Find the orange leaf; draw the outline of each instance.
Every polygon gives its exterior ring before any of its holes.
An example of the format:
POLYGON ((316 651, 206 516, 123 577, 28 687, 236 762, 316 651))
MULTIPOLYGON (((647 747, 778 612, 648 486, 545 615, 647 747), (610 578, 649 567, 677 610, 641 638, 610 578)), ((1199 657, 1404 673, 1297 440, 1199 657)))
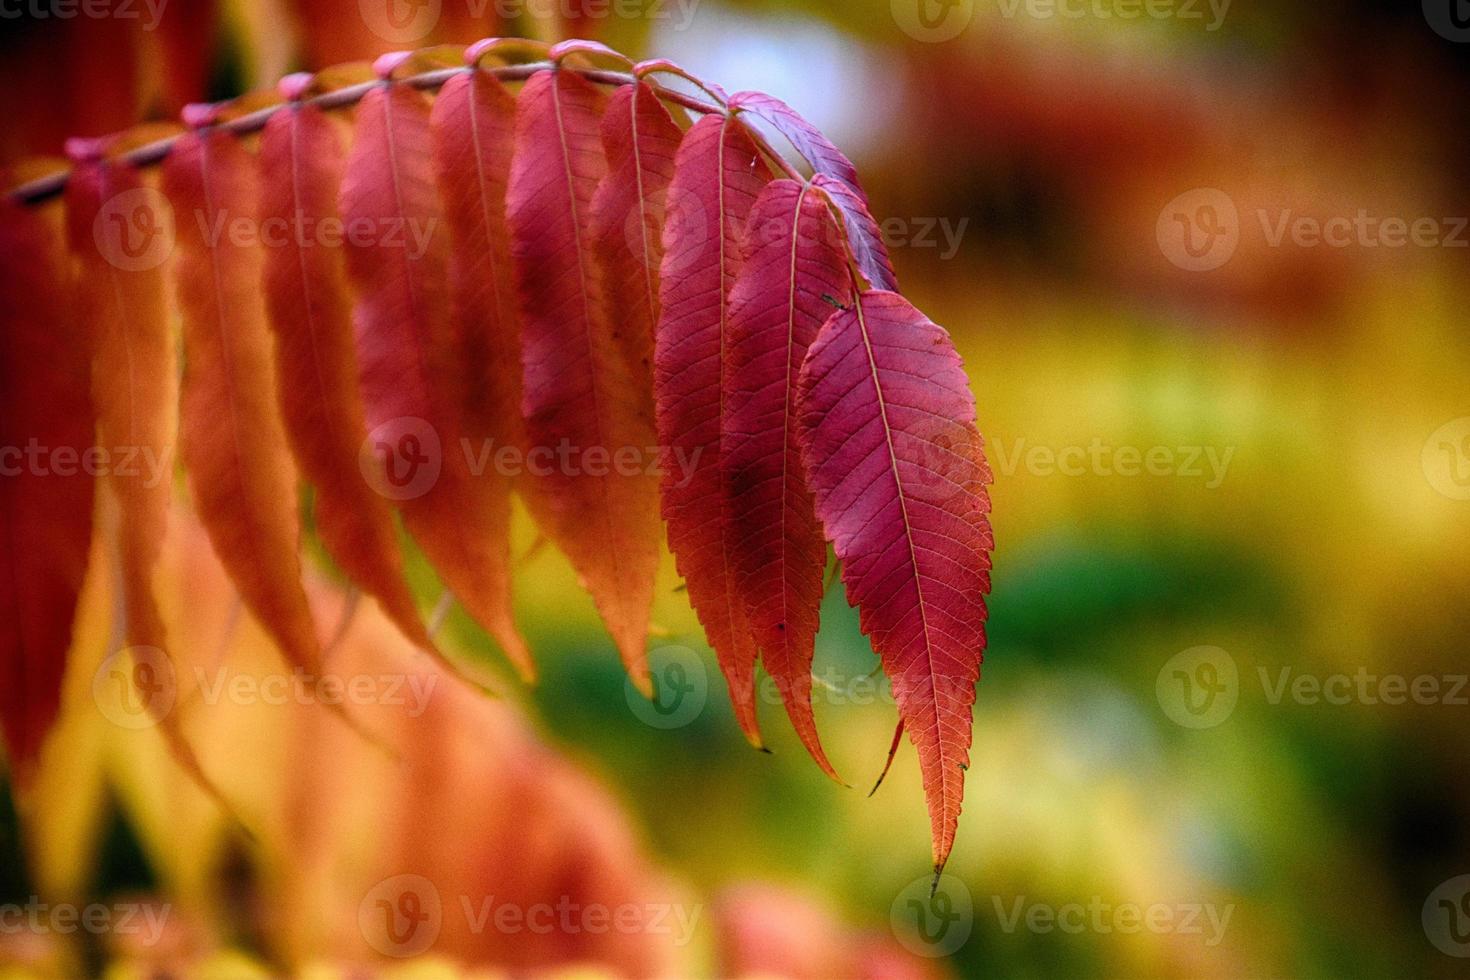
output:
POLYGON ((223 131, 207 129, 182 135, 164 165, 164 186, 174 209, 178 240, 177 293, 183 322, 186 361, 181 408, 181 451, 191 478, 195 507, 216 551, 249 608, 292 664, 314 672, 321 661, 318 638, 302 585, 295 478, 276 404, 270 337, 261 289, 262 254, 252 235, 259 228, 256 165, 237 140, 223 131))
POLYGON ((344 156, 334 121, 312 106, 294 106, 273 116, 265 130, 260 151, 263 227, 281 229, 267 250, 264 282, 267 305, 276 340, 275 361, 280 383, 280 406, 293 452, 305 478, 315 486, 315 521, 324 546, 349 577, 378 599, 391 620, 421 649, 432 646, 406 582, 387 500, 372 490, 359 473, 358 457, 366 432, 353 345, 350 302, 341 248, 317 238, 339 221, 337 202, 344 156))

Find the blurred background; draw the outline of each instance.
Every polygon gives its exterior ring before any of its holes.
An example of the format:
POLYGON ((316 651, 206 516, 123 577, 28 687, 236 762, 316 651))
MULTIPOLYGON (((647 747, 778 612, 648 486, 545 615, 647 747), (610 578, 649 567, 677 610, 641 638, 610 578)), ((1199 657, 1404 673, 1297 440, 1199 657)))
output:
MULTIPOLYGON (((1464 311, 1470 294, 1470 12, 1458 0, 1320 5, 1299 0, 606 0, 154 0, 83 5, 35 0, 0 19, 1 164, 59 151, 66 135, 97 135, 271 84, 278 76, 403 48, 501 34, 596 37, 636 57, 669 57, 727 87, 769 90, 809 116, 856 160, 909 297, 953 333, 966 360, 995 477, 995 582, 965 807, 948 874, 930 898, 928 827, 914 754, 905 746, 880 792, 866 797, 887 750, 896 711, 839 587, 829 588, 818 649, 817 723, 846 789, 823 777, 792 734, 769 683, 760 702, 771 755, 749 750, 669 561, 660 580, 653 667, 666 688, 656 709, 638 700, 570 567, 522 521, 518 604, 544 680, 493 701, 461 695, 423 663, 406 677, 444 689, 375 705, 395 749, 371 745, 294 699, 192 693, 190 736, 251 829, 247 837, 175 769, 159 737, 104 689, 118 642, 106 556, 94 561, 68 677, 67 706, 32 801, 0 808, 0 976, 336 976, 599 972, 683 976, 1464 977, 1470 950, 1470 551, 1470 345, 1464 311)), ((275 669, 273 657, 182 507, 169 534, 166 605, 185 660, 211 682, 275 669)), ((349 619, 325 569, 317 589, 322 621, 350 623, 338 650, 343 673, 403 679, 411 654, 366 604, 349 619)), ((491 643, 455 611, 443 626, 456 648, 495 663, 491 643)))

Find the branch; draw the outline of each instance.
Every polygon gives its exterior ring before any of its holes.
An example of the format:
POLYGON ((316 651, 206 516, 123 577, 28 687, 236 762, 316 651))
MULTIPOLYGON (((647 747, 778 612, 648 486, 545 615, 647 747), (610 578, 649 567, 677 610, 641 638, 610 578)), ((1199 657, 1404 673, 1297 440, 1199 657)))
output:
MULTIPOLYGON (((405 78, 397 82, 425 91, 437 90, 455 75, 476 71, 484 71, 504 81, 525 80, 537 71, 553 68, 578 72, 591 82, 609 85, 627 85, 636 81, 632 73, 579 67, 548 61, 489 67, 472 66, 438 69, 405 78)), ((63 171, 16 186, 8 193, 11 200, 24 205, 36 205, 56 197, 64 191, 71 171, 63 171)), ((325 111, 352 107, 375 87, 390 83, 384 80, 373 80, 334 90, 302 101, 325 111)), ((118 161, 137 167, 155 166, 168 156, 180 136, 176 135, 140 146, 118 157, 118 161)), ((285 101, 218 124, 219 128, 239 136, 261 131, 272 116, 295 103, 285 101)), ((725 114, 725 108, 656 84, 653 89, 665 100, 700 114, 725 114)), ((763 148, 784 164, 789 173, 799 177, 783 158, 775 154, 762 138, 763 148)))

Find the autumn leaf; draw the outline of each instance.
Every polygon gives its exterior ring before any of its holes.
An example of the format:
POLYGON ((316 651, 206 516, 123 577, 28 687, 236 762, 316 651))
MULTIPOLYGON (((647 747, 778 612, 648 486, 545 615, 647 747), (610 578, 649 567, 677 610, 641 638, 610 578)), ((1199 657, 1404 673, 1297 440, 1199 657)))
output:
POLYGON ((771 174, 742 123, 730 116, 712 115, 700 120, 687 134, 677 156, 665 231, 660 318, 656 333, 654 392, 660 443, 688 466, 688 472, 667 470, 663 485, 663 512, 668 524, 669 542, 693 604, 726 677, 741 729, 753 745, 761 745, 755 706, 755 647, 735 577, 733 537, 721 484, 722 458, 721 431, 726 385, 724 373, 730 349, 729 294, 738 270, 741 234, 753 203, 771 174))
POLYGON ((388 503, 359 474, 358 455, 366 434, 364 410, 356 382, 357 366, 352 334, 351 305, 342 250, 314 240, 320 229, 340 220, 337 199, 345 157, 337 122, 310 105, 293 105, 291 110, 273 116, 261 139, 262 219, 286 230, 267 252, 264 279, 267 306, 275 336, 275 363, 280 382, 280 406, 291 448, 305 478, 314 486, 316 527, 327 550, 352 580, 378 599, 391 619, 416 646, 432 646, 405 580, 388 503))
POLYGON ((0 665, 0 712, 13 780, 23 790, 29 785, 43 739, 55 718, 77 602, 86 571, 91 532, 94 479, 79 460, 93 445, 93 415, 89 377, 91 337, 68 300, 58 238, 47 216, 6 202, 0 212, 0 421, 0 447, 4 447, 4 470, 0 472, 0 548, 6 567, 0 583, 0 665))
POLYGON ((524 411, 532 455, 564 445, 581 460, 540 463, 530 497, 538 521, 569 558, 594 600, 632 678, 645 693, 651 693, 645 646, 657 564, 657 484, 645 469, 632 473, 615 472, 609 460, 595 467, 592 452, 609 455, 630 449, 643 453, 656 444, 624 352, 618 344, 593 266, 595 247, 588 221, 596 188, 608 171, 599 131, 606 98, 590 83, 567 70, 542 70, 525 83, 518 100, 517 151, 511 172, 508 207, 523 315, 524 411))
POLYGON ((164 186, 177 220, 177 302, 184 326, 185 367, 180 415, 181 454, 190 478, 196 510, 246 606, 272 636, 289 662, 311 672, 320 668, 320 645, 302 586, 294 473, 276 400, 270 336, 260 285, 264 262, 258 243, 237 233, 240 226, 259 227, 257 164, 238 141, 221 129, 206 127, 183 135, 164 164, 164 186))
MULTIPOLYGON (((597 42, 484 39, 461 53, 444 47, 380 56, 369 79, 361 65, 287 78, 277 104, 260 95, 185 110, 185 135, 136 130, 81 148, 75 172, 20 184, 7 205, 0 289, 7 303, 1 450, 34 437, 63 448, 91 446, 90 368, 102 437, 167 451, 173 414, 166 277, 174 278, 186 360, 179 411, 182 458, 202 526, 244 602, 294 666, 314 670, 321 652, 302 584, 294 459, 315 491, 316 530, 326 551, 413 643, 437 655, 403 577, 392 508, 452 593, 529 681, 535 668, 513 617, 510 529, 513 490, 570 561, 605 622, 634 686, 653 695, 646 649, 663 517, 677 567, 727 683, 742 733, 759 747, 755 666, 763 662, 806 749, 833 776, 811 705, 813 660, 828 540, 861 623, 895 688, 902 732, 918 748, 938 869, 951 853, 963 794, 990 581, 989 475, 961 362, 948 335, 903 298, 871 204, 848 157, 788 104, 758 92, 734 95, 664 59, 637 63, 597 42), (164 243, 158 262, 132 269, 88 248, 88 236, 121 218, 124 230, 164 243), (67 215, 78 280, 68 292, 40 206, 67 185, 67 215), (160 162, 178 237, 145 207, 113 215, 113 200, 149 193, 140 169, 160 162), (26 369, 55 337, 76 338, 39 370, 26 369), (793 164, 767 141, 771 129, 798 153, 793 164)), ((5 664, 17 678, 0 701, 10 752, 25 766, 48 726, 90 534, 90 482, 42 483, 27 475, 0 479, 5 533, 12 535, 5 664)), ((162 639, 150 589, 169 491, 114 478, 128 640, 162 639)), ((387 37, 333 6, 346 38, 367 54, 387 37)))
MULTIPOLYGON (((449 247, 435 173, 428 101, 408 85, 383 84, 367 94, 358 110, 356 133, 341 189, 343 224, 367 229, 367 235, 348 239, 348 269, 358 292, 355 323, 362 388, 373 449, 385 465, 379 488, 395 499, 413 536, 465 609, 494 637, 525 680, 536 676, 530 653, 513 620, 508 555, 509 503, 485 493, 476 485, 463 442, 464 379, 454 348, 447 269, 449 247)), ((380 61, 383 74, 391 76, 396 60, 380 61)))
POLYGON ((975 404, 950 336, 894 292, 871 291, 860 294, 851 309, 835 312, 823 326, 803 365, 797 391, 802 451, 820 519, 841 563, 846 592, 892 683, 901 718, 918 753, 931 820, 934 867, 941 870, 953 846, 972 734, 972 708, 983 649, 992 538, 986 485, 991 479, 975 424, 975 404))
POLYGON ((737 590, 744 597, 747 616, 765 667, 775 681, 796 731, 814 758, 829 775, 837 777, 820 744, 811 707, 812 665, 827 553, 799 454, 795 386, 805 353, 835 305, 850 303, 850 278, 836 228, 822 196, 806 184, 783 178, 765 186, 752 209, 742 247, 743 260, 729 299, 725 408, 721 433, 723 478, 737 590))

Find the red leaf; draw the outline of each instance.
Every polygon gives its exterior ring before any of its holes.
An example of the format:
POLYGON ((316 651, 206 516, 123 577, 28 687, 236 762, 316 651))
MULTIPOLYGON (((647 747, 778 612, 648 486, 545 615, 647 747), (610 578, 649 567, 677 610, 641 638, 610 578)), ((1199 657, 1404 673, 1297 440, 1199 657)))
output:
POLYGON ((730 111, 747 111, 766 121, 785 137, 807 161, 817 174, 824 174, 837 179, 849 187, 866 206, 867 200, 855 167, 842 151, 814 126, 782 100, 760 92, 742 91, 729 98, 730 111))
POLYGON ((936 870, 942 868, 953 846, 972 734, 972 708, 983 648, 992 538, 986 485, 991 479, 975 424, 975 407, 960 360, 947 333, 894 293, 874 291, 861 294, 854 308, 835 313, 822 328, 802 367, 798 395, 803 454, 819 515, 840 560, 850 602, 860 609, 860 621, 891 680, 901 717, 918 752, 930 812, 936 870))
POLYGON ((879 228, 862 198, 844 183, 819 173, 812 180, 813 186, 823 191, 842 216, 850 248, 859 270, 867 279, 873 288, 896 292, 898 288, 896 276, 879 228))
POLYGON ((822 196, 798 181, 782 179, 765 186, 751 211, 743 248, 743 261, 729 301, 725 410, 720 435, 737 590, 743 597, 752 632, 768 672, 776 682, 796 731, 821 768, 837 779, 818 739, 811 703, 811 672, 827 551, 803 472, 796 429, 795 385, 805 353, 836 304, 850 302, 849 276, 837 229, 822 196))
POLYGON ((174 210, 178 237, 177 292, 184 328, 186 362, 181 405, 181 453, 191 478, 196 509, 214 547, 246 605, 292 664, 314 672, 320 661, 318 638, 302 585, 295 482, 274 397, 271 343, 260 285, 263 259, 259 246, 241 235, 258 229, 258 189, 254 161, 232 135, 215 129, 182 135, 164 164, 164 185, 174 210))
POLYGON ((532 457, 567 445, 577 456, 560 464, 537 463, 530 500, 539 522, 568 557, 595 602, 636 685, 651 693, 645 646, 658 558, 657 484, 644 466, 635 473, 616 469, 588 454, 645 453, 655 440, 598 286, 594 245, 587 220, 596 188, 608 170, 598 131, 605 100, 599 90, 573 72, 545 70, 534 74, 519 95, 515 154, 508 193, 508 211, 523 315, 524 413, 532 457))
MULTIPOLYGON (((431 116, 439 184, 454 243, 450 274, 454 309, 454 345, 466 379, 466 428, 477 437, 493 439, 497 445, 521 446, 524 436, 520 413, 520 327, 504 202, 514 146, 515 98, 493 75, 478 71, 451 77, 435 101, 431 116)), ((505 480, 490 480, 495 493, 506 493, 505 480)))
POLYGON ((611 315, 615 340, 627 355, 637 391, 644 395, 646 412, 652 417, 651 393, 654 326, 658 317, 658 269, 663 257, 662 234, 669 186, 673 178, 675 157, 683 134, 649 84, 640 81, 618 88, 609 99, 600 130, 609 168, 594 197, 589 221, 596 246, 600 293, 611 315))
POLYGON ((654 390, 660 443, 690 470, 667 467, 663 485, 663 513, 668 522, 669 540, 695 609, 727 679, 739 723, 751 744, 760 745, 755 706, 754 671, 756 652, 734 574, 732 541, 721 484, 721 419, 724 413, 725 367, 730 345, 727 298, 737 272, 740 234, 752 205, 771 175, 744 126, 733 118, 711 115, 692 126, 678 152, 664 237, 665 255, 662 267, 661 316, 656 330, 654 390))
POLYGON ((12 777, 18 786, 28 787, 44 737, 55 720, 77 601, 86 571, 90 539, 94 480, 78 460, 93 444, 93 414, 89 391, 90 337, 68 306, 58 246, 43 214, 8 204, 0 206, 0 415, 0 554, 5 564, 0 583, 0 710, 12 777), (63 453, 76 454, 68 463, 63 453))
POLYGON ((341 247, 324 236, 340 222, 337 204, 344 154, 334 121, 312 106, 293 106, 277 113, 267 125, 261 143, 263 227, 281 229, 267 249, 264 288, 276 340, 275 361, 280 383, 280 405, 292 451, 306 479, 314 485, 316 525, 325 548, 353 581, 379 600, 386 614, 413 643, 426 649, 432 646, 406 582, 387 500, 372 491, 359 472, 358 455, 366 434, 364 411, 358 388, 349 296, 341 247))
POLYGON ((358 108, 356 133, 342 187, 341 208, 346 228, 370 229, 370 235, 349 236, 348 269, 360 297, 354 315, 362 387, 373 447, 386 464, 379 490, 397 500, 407 527, 463 607, 495 638, 525 680, 535 676, 531 655, 513 621, 508 553, 509 501, 477 486, 463 444, 464 383, 454 348, 447 283, 448 236, 442 232, 443 215, 435 183, 429 107, 421 93, 402 85, 385 85, 369 91, 358 108))

